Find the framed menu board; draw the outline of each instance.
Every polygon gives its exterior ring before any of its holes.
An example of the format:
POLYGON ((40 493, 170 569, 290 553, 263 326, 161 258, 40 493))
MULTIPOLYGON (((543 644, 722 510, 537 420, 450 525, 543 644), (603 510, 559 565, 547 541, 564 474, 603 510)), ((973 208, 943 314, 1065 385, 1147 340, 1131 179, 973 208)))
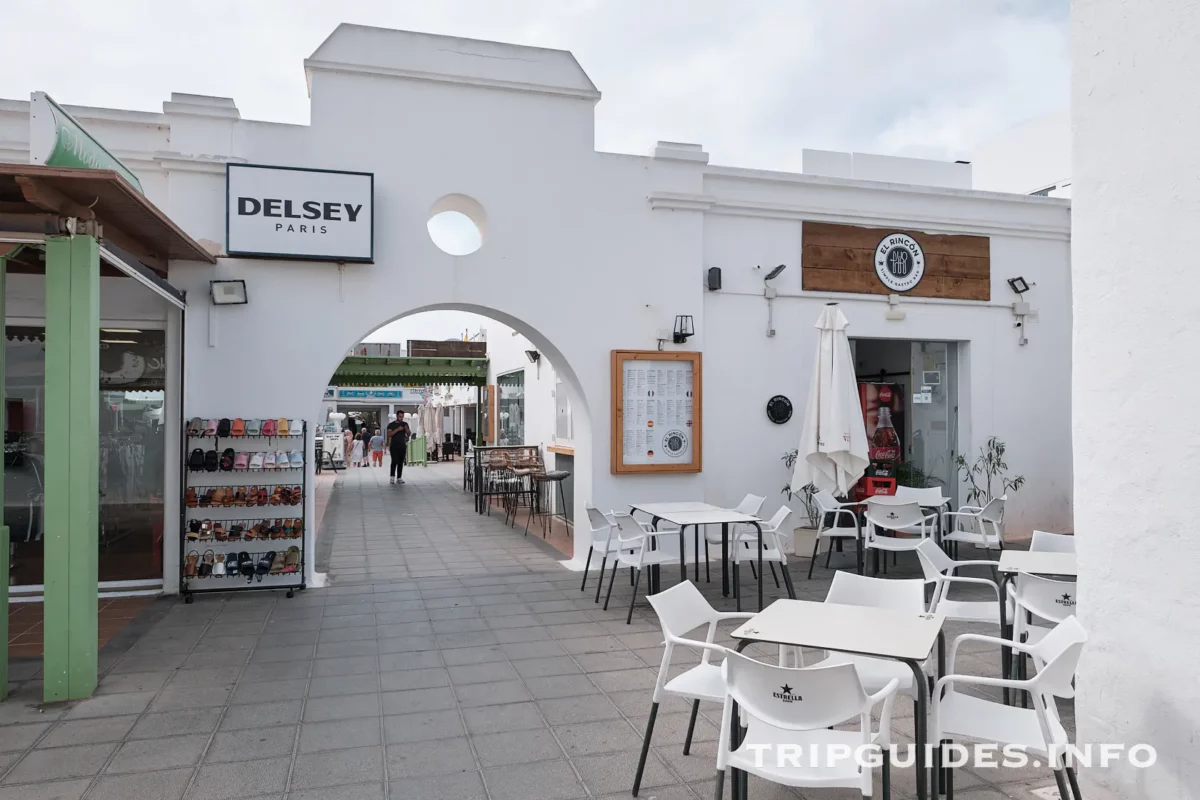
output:
POLYGON ((615 474, 700 472, 702 468, 702 384, 701 352, 632 351, 614 350, 611 355, 612 408, 611 472, 615 474))

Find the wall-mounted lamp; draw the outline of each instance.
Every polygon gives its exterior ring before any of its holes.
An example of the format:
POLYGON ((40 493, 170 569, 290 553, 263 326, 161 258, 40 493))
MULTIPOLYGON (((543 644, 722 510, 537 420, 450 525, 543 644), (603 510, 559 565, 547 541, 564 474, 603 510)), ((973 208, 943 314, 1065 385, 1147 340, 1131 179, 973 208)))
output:
POLYGON ((764 295, 767 301, 768 307, 767 336, 774 337, 776 333, 773 322, 773 302, 778 293, 775 287, 769 285, 769 282, 779 276, 786 268, 786 264, 780 264, 768 272, 764 277, 764 295))
POLYGON ((248 300, 245 281, 240 280, 216 280, 210 281, 210 296, 214 305, 228 305, 247 304, 248 300))
POLYGON ((693 317, 690 315, 677 315, 675 319, 672 341, 676 344, 685 344, 689 338, 695 334, 694 329, 693 317))
POLYGON ((1031 286, 1023 277, 1019 276, 1006 280, 1012 290, 1018 295, 1022 295, 1030 289, 1031 286))
POLYGON ((541 354, 536 350, 526 350, 525 353, 530 362, 530 363, 537 364, 540 360, 541 354))

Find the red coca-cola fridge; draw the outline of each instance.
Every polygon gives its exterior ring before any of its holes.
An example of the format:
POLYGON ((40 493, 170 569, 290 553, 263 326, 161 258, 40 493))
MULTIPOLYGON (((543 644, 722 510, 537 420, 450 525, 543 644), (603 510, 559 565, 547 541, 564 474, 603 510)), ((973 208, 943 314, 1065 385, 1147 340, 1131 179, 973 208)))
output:
POLYGON ((869 465, 864 476, 855 487, 855 497, 860 500, 871 495, 891 495, 895 493, 897 474, 905 454, 903 438, 905 410, 903 388, 900 384, 859 382, 859 394, 867 436, 869 465))

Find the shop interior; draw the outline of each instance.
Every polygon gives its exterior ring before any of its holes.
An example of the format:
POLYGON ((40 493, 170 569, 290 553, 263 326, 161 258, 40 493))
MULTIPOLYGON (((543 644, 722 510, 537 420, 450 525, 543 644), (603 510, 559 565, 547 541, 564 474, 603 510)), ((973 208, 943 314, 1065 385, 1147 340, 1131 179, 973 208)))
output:
MULTIPOLYGON (((868 339, 850 339, 860 391, 873 392, 872 384, 890 386, 893 392, 892 421, 900 438, 903 455, 900 471, 900 483, 904 485, 942 487, 955 504, 958 485, 956 463, 958 434, 958 346, 957 342, 868 339)), ((873 420, 868 418, 868 436, 873 435, 873 420)))

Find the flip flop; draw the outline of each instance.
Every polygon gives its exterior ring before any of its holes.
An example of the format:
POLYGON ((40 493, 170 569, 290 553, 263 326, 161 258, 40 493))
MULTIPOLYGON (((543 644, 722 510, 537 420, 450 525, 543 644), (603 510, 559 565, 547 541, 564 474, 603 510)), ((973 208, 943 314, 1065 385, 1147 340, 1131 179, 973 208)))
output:
POLYGON ((194 471, 203 471, 205 464, 205 451, 201 448, 196 448, 191 451, 187 464, 189 470, 194 471))
POLYGON ((218 437, 224 438, 231 436, 231 420, 228 418, 221 418, 219 421, 216 433, 218 437))
POLYGON ((219 457, 217 452, 215 449, 204 452, 204 469, 208 472, 216 472, 219 465, 219 457))
POLYGON ((298 547, 294 545, 288 548, 285 559, 285 565, 283 571, 286 574, 294 573, 299 570, 300 556, 300 551, 298 547))
POLYGON ((252 471, 261 471, 264 467, 264 453, 260 452, 256 452, 252 454, 249 465, 249 469, 252 471))
POLYGON ((231 435, 235 437, 240 437, 244 436, 246 432, 245 427, 245 421, 241 418, 235 418, 232 422, 231 431, 231 435))
POLYGON ((253 566, 254 572, 257 576, 260 583, 263 576, 268 574, 274 561, 276 555, 276 551, 268 551, 260 555, 255 565, 253 566))
POLYGON ((287 418, 279 418, 276 422, 276 431, 278 436, 289 436, 289 426, 287 418))
POLYGON ((198 437, 202 435, 204 428, 204 421, 198 417, 194 417, 188 422, 187 429, 187 436, 192 437, 198 437))
POLYGON ((204 436, 216 436, 219 424, 219 420, 215 419, 209 419, 205 425, 203 433, 204 436))
POLYGON ((261 435, 261 420, 257 419, 247 419, 245 422, 245 436, 257 436, 261 435))
POLYGON ((262 466, 263 470, 276 470, 276 457, 274 452, 267 452, 265 455, 262 466))
POLYGON ((296 436, 302 435, 304 431, 304 424, 302 420, 298 419, 292 419, 289 423, 289 428, 291 435, 296 436))
POLYGON ((293 468, 301 468, 304 464, 304 459, 302 451, 298 450, 294 450, 290 452, 289 460, 293 468))
POLYGON ((261 436, 275 436, 275 419, 266 419, 262 421, 261 432, 261 436))
POLYGON ((277 469, 291 469, 287 452, 283 451, 278 451, 276 455, 276 465, 277 469))

